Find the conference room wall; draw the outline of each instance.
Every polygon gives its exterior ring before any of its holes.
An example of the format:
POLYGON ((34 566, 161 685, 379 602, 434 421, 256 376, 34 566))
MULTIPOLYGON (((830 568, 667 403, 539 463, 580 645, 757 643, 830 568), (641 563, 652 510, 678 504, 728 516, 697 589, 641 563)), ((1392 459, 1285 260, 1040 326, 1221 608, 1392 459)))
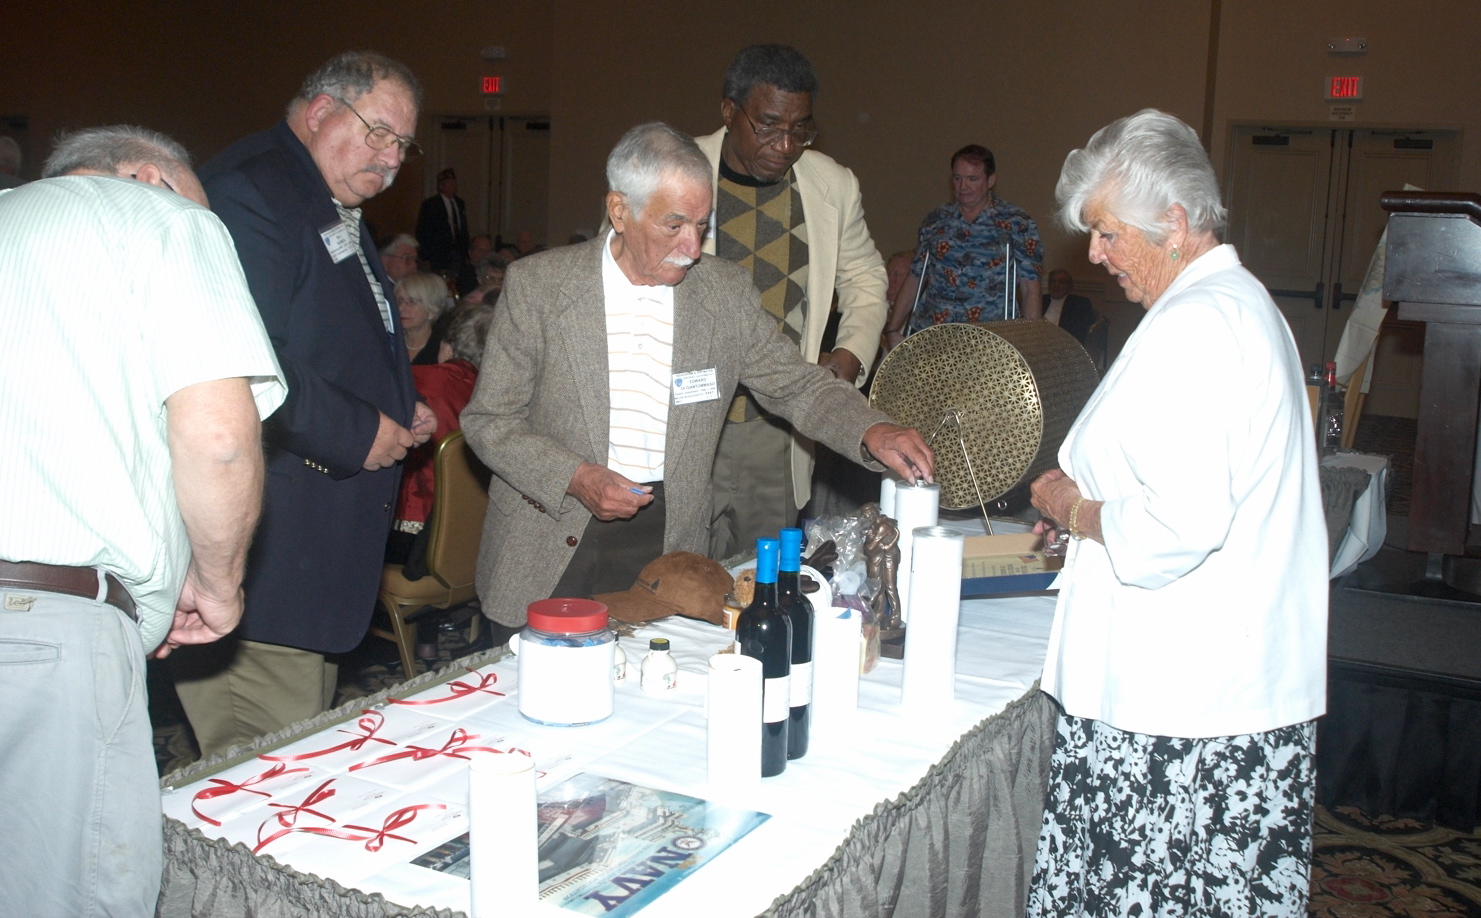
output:
MULTIPOLYGON (((1481 23, 1468 0, 1431 0, 1399 8, 1380 0, 1188 0, 1129 0, 1111 7, 1088 0, 978 4, 876 0, 762 0, 717 11, 711 5, 658 0, 603 4, 577 0, 505 5, 449 0, 432 7, 368 0, 306 4, 267 0, 213 6, 149 0, 132 2, 26 1, 7 6, 7 50, 0 58, 0 115, 28 118, 32 176, 56 129, 116 121, 141 122, 174 134, 204 159, 241 134, 273 123, 307 71, 338 49, 370 46, 406 61, 424 81, 427 112, 474 113, 484 109, 477 78, 503 75, 502 113, 551 116, 550 239, 594 225, 604 188, 601 161, 619 133, 640 120, 663 119, 696 133, 717 127, 720 80, 735 50, 755 40, 793 43, 810 55, 824 83, 816 107, 823 149, 858 172, 875 240, 885 253, 909 245, 922 214, 947 198, 947 156, 965 142, 984 142, 998 154, 1001 193, 1041 220, 1050 266, 1065 266, 1086 281, 1100 274, 1083 259, 1083 243, 1049 227, 1054 182, 1064 154, 1112 118, 1150 104, 1173 111, 1199 128, 1211 125, 1210 149, 1221 167, 1228 123, 1237 120, 1323 124, 1330 113, 1320 91, 1327 75, 1362 74, 1366 92, 1353 124, 1446 126, 1462 130, 1461 187, 1481 190, 1481 155, 1463 136, 1481 117, 1481 62, 1471 51, 1481 38, 1481 23), (1367 37, 1371 50, 1359 58, 1333 58, 1322 43, 1338 34, 1367 37), (508 49, 505 61, 483 61, 477 51, 493 44, 508 49), (1211 25, 1218 24, 1212 94, 1208 79, 1211 25)), ((429 181, 415 164, 369 210, 384 230, 409 228, 429 181)))
MULTIPOLYGON (((57 130, 118 122, 142 124, 174 135, 202 162, 247 132, 272 126, 309 72, 338 51, 368 47, 408 63, 424 86, 424 112, 478 114, 486 109, 479 82, 483 75, 503 75, 506 91, 499 103, 503 114, 550 114, 549 86, 552 32, 550 7, 543 3, 510 5, 464 0, 441 0, 436 5, 342 0, 255 0, 218 4, 199 4, 165 0, 49 1, 21 0, 5 5, 5 51, 0 56, 0 116, 25 116, 30 149, 24 175, 34 178, 57 130), (503 61, 483 61, 480 48, 503 45, 509 54, 503 61)), ((419 203, 435 184, 419 162, 408 163, 391 189, 370 202, 366 213, 382 232, 411 231, 419 203)))
MULTIPOLYGON (((1330 112, 1321 90, 1329 75, 1362 74, 1367 94, 1350 126, 1428 125, 1467 129, 1481 119, 1481 63, 1471 51, 1481 37, 1481 19, 1466 0, 1432 0, 1405 14, 1378 0, 1319 0, 1295 5, 1269 0, 1176 3, 1134 0, 1111 7, 1085 0, 1024 4, 903 3, 886 0, 799 3, 763 0, 714 16, 709 8, 660 0, 624 4, 620 11, 568 0, 556 4, 556 32, 561 36, 601 35, 601 41, 563 40, 554 44, 551 94, 556 123, 552 139, 552 174, 564 177, 551 191, 551 227, 587 225, 602 188, 601 158, 620 132, 637 121, 661 117, 688 131, 708 132, 717 128, 722 71, 737 48, 756 40, 794 43, 813 60, 823 84, 815 108, 822 132, 817 147, 851 167, 860 177, 870 226, 882 253, 912 246, 920 217, 949 196, 949 155, 966 142, 985 143, 997 154, 1000 193, 1039 219, 1050 266, 1064 266, 1110 300, 1120 291, 1097 286, 1103 274, 1085 261, 1084 242, 1052 227, 1053 188, 1065 155, 1111 119, 1150 105, 1174 112, 1203 132, 1221 175, 1230 120, 1267 119, 1277 123, 1327 124, 1330 112), (1371 51, 1359 57, 1336 57, 1325 50, 1326 38, 1349 35, 1367 37, 1371 51), (1215 74, 1210 93, 1211 37, 1215 74)), ((1481 191, 1481 152, 1463 143, 1461 187, 1481 191)))

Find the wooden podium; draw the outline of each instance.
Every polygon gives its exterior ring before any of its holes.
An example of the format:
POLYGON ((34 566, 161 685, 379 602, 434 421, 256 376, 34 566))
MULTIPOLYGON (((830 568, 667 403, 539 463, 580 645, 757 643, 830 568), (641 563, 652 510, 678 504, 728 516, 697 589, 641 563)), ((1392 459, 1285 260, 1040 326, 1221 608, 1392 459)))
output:
POLYGON ((1454 563, 1445 557, 1464 555, 1469 520, 1477 441, 1478 397, 1481 393, 1481 196, 1463 193, 1393 191, 1381 196, 1382 207, 1389 212, 1384 297, 1398 302, 1398 317, 1426 323, 1408 549, 1429 554, 1425 577, 1436 580, 1449 573, 1454 563))

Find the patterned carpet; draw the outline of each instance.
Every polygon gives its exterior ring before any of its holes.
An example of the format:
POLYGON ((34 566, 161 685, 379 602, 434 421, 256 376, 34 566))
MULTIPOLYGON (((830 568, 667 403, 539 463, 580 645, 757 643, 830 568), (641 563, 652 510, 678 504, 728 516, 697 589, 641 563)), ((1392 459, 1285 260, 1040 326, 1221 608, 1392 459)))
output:
MULTIPOLYGON (((1314 918, 1481 918, 1481 832, 1468 834, 1412 820, 1369 815, 1345 806, 1332 811, 1317 807, 1310 913, 1314 918)), ((1365 414, 1360 422, 1354 444, 1358 451, 1387 455, 1391 463, 1389 513, 1407 517, 1410 505, 1416 420, 1365 414)))
POLYGON ((1405 819, 1371 818, 1350 807, 1329 811, 1319 807, 1316 822, 1310 910, 1312 918, 1474 918, 1481 915, 1481 837, 1405 819))

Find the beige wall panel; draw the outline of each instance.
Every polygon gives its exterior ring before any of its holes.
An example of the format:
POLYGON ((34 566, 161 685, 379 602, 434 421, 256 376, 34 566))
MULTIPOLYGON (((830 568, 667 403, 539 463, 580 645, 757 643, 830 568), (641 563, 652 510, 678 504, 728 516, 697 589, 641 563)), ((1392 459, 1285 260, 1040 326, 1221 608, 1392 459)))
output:
MULTIPOLYGON (((813 61, 823 85, 814 109, 822 132, 817 147, 853 169, 860 177, 869 224, 882 253, 913 246, 918 223, 930 208, 948 199, 949 155, 965 143, 982 142, 996 153, 1001 193, 1046 225, 1052 211, 1053 186, 1065 153, 1110 119, 1151 104, 1171 109, 1196 123, 1201 117, 1208 8, 1206 1, 1178 4, 1175 17, 1161 0, 1129 0, 1109 12, 1105 5, 1082 0, 1033 4, 920 2, 759 2, 732 7, 722 16, 698 5, 655 0, 606 6, 570 0, 556 3, 552 85, 554 107, 552 189, 552 236, 590 224, 590 212, 601 204, 603 158, 622 131, 644 120, 663 119, 688 132, 707 133, 719 127, 720 88, 725 67, 738 49, 759 40, 795 44, 813 61)), ((1082 276, 1089 271, 1079 239, 1071 242, 1047 225, 1043 227, 1051 266, 1066 265, 1082 276)))
MULTIPOLYGON (((548 113, 552 34, 549 7, 544 3, 494 5, 473 0, 441 0, 434 5, 340 0, 250 0, 241 3, 105 2, 19 0, 4 7, 5 51, 0 57, 0 115, 28 115, 36 160, 44 156, 58 129, 118 122, 138 123, 170 133, 203 161, 240 136, 273 125, 307 73, 337 52, 368 47, 408 63, 423 84, 427 110, 482 112, 478 79, 487 73, 506 76, 505 113, 548 113), (481 61, 479 48, 504 44, 510 53, 506 61, 481 61)), ((425 185, 421 168, 413 162, 390 190, 373 201, 367 211, 382 231, 412 230, 425 185)))
MULTIPOLYGON (((1327 78, 1338 75, 1364 76, 1364 99, 1355 105, 1356 121, 1338 126, 1421 126, 1481 129, 1481 57, 1474 51, 1481 40, 1481 15, 1474 0, 1431 0, 1402 4, 1364 0, 1309 0, 1299 3, 1279 3, 1272 0, 1224 0, 1212 149, 1221 172, 1230 121, 1329 124, 1329 104, 1322 93, 1327 78), (1340 36, 1366 37, 1370 50, 1359 56, 1331 55, 1325 49, 1326 39, 1340 36)), ((1459 180, 1461 188, 1481 192, 1481 152, 1474 143, 1463 146, 1459 180)))
MULTIPOLYGON (((1064 266, 1088 282, 1100 272, 1084 262, 1082 242, 1049 227, 1054 182, 1064 155, 1105 122, 1146 105, 1165 107, 1201 127, 1211 0, 1130 0, 1112 5, 1086 0, 962 3, 867 0, 758 0, 725 8, 666 0, 508 4, 447 0, 434 5, 340 0, 311 3, 265 0, 223 4, 17 0, 5 10, 6 53, 0 56, 0 114, 29 117, 33 164, 57 128, 129 120, 167 130, 205 158, 244 133, 272 124, 306 71, 345 47, 372 47, 407 61, 425 82, 428 111, 479 113, 478 76, 498 73, 509 86, 500 108, 506 114, 549 114, 551 122, 550 238, 592 226, 600 210, 604 154, 625 128, 658 117, 697 133, 716 128, 722 71, 736 50, 753 41, 793 42, 813 59, 824 84, 817 104, 821 148, 858 172, 876 241, 884 252, 909 246, 923 213, 947 197, 948 154, 963 143, 984 142, 998 155, 1003 196, 1024 207, 1044 225, 1049 267, 1064 266), (477 50, 491 44, 508 48, 505 62, 483 62, 477 50)), ((1334 73, 1360 73, 1367 83, 1356 123, 1481 127, 1481 22, 1472 0, 1425 0, 1407 5, 1378 0, 1223 0, 1212 150, 1221 169, 1230 121, 1327 122, 1321 82, 1334 73), (1372 49, 1362 58, 1331 58, 1321 44, 1333 35, 1361 35, 1372 49)), ((415 165, 371 209, 382 229, 409 228, 428 183, 415 165)), ((1459 184, 1481 191, 1481 151, 1463 143, 1459 184)))

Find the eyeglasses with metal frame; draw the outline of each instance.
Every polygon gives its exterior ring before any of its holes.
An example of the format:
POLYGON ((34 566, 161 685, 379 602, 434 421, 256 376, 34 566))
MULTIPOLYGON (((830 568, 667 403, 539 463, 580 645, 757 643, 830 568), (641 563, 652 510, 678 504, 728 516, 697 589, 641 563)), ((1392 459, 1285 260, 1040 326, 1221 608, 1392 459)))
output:
POLYGON ((366 121, 348 100, 340 98, 335 99, 349 109, 362 123, 367 129, 365 141, 368 146, 377 151, 386 149, 394 143, 400 147, 403 161, 414 159, 422 154, 423 150, 411 137, 399 134, 384 126, 375 126, 366 121))
POLYGON ((786 129, 773 125, 758 126, 741 105, 735 106, 746 119, 758 143, 764 146, 774 146, 785 137, 790 138, 794 144, 804 149, 810 147, 815 141, 818 135, 817 127, 809 122, 805 126, 801 125, 786 129))
MULTIPOLYGON (((175 189, 161 173, 160 179, 161 183, 170 191, 178 194, 175 189)), ((138 180, 138 173, 136 172, 130 174, 129 178, 131 179, 138 180)))

